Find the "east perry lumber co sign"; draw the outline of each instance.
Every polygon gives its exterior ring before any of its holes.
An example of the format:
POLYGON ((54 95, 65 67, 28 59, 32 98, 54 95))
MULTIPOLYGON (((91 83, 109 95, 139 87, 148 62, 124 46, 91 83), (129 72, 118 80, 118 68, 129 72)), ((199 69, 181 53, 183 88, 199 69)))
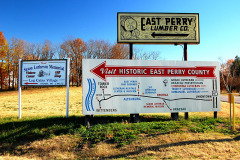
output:
POLYGON ((117 17, 118 21, 117 38, 118 43, 148 43, 177 44, 181 44, 185 43, 192 44, 200 44, 199 29, 199 13, 118 13, 117 17))

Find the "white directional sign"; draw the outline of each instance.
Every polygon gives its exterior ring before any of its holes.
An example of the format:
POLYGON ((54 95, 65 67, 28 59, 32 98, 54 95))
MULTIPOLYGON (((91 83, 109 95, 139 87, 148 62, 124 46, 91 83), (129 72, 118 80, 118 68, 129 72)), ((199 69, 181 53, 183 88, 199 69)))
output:
POLYGON ((180 44, 184 43, 193 44, 200 44, 199 29, 199 13, 118 13, 118 21, 117 28, 118 26, 117 32, 118 31, 117 37, 118 43, 153 43, 174 44, 180 44))
POLYGON ((66 84, 66 79, 67 73, 66 75, 67 67, 67 60, 49 60, 45 61, 22 61, 21 72, 21 85, 24 86, 65 86, 66 84))
POLYGON ((218 62, 205 62, 173 61, 161 61, 127 60, 97 60, 83 59, 83 115, 100 114, 111 114, 134 113, 152 113, 175 112, 192 112, 215 111, 220 111, 220 91, 218 62))

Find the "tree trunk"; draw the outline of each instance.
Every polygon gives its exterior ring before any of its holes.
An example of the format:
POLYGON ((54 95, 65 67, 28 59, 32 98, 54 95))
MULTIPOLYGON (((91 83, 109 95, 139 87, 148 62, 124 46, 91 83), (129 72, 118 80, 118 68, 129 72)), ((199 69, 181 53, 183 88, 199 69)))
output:
POLYGON ((72 88, 74 86, 73 81, 73 72, 72 75, 72 88))
POLYGON ((76 59, 76 63, 77 75, 77 87, 79 87, 79 71, 77 63, 78 64, 77 60, 76 59))
POLYGON ((10 68, 8 64, 8 75, 9 77, 8 76, 9 80, 8 86, 9 84, 8 89, 10 90, 11 89, 10 86, 10 77, 11 79, 10 74, 10 68))
POLYGON ((0 81, 1 85, 1 89, 0 90, 2 90, 2 82, 3 84, 2 77, 2 69, 0 65, 0 77, 1 83, 0 81))
POLYGON ((13 76, 12 89, 16 88, 15 87, 15 83, 14 76, 15 72, 14 67, 13 65, 13 76))

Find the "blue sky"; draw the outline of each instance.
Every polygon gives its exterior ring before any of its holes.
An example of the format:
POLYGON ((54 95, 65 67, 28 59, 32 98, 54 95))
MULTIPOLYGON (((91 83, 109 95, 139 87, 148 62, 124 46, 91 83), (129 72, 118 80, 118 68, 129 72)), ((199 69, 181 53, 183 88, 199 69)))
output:
MULTIPOLYGON (((240 0, 203 0, 199 1, 191 0, 173 0, 169 1, 163 0, 96 0, 89 1, 85 0, 70 0, 66 1, 60 0, 0 0, 0 8, 1 12, 0 19, 0 29, 8 40, 12 37, 19 38, 33 43, 43 42, 46 38, 54 43, 61 42, 69 36, 82 39, 85 41, 92 39, 102 39, 113 43, 117 41, 117 12, 156 12, 179 13, 199 13, 200 33, 200 45, 188 45, 188 61, 218 61, 219 56, 225 60, 233 58, 240 53, 240 43, 239 45, 240 29, 240 0)), ((159 51, 161 59, 166 60, 182 60, 182 56, 183 50, 181 46, 167 45, 134 45, 134 47, 142 48, 145 51, 159 51)))

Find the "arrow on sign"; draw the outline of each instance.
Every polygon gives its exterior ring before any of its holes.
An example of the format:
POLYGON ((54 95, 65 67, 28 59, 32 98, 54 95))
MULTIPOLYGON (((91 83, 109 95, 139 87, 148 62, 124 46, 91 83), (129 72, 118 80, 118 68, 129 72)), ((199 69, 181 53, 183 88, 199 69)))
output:
POLYGON ((151 34, 154 39, 156 36, 178 36, 176 37, 183 36, 187 36, 190 34, 158 34, 154 32, 151 34))
POLYGON ((106 61, 105 61, 94 68, 89 71, 94 74, 105 81, 106 81, 106 77, 194 77, 199 78, 216 79, 216 77, 214 71, 216 67, 214 66, 205 66, 187 67, 177 66, 173 67, 169 66, 170 67, 162 66, 114 66, 106 65, 106 61))
POLYGON ((27 85, 34 84, 39 84, 37 83, 29 83, 27 82, 23 84, 27 85))

